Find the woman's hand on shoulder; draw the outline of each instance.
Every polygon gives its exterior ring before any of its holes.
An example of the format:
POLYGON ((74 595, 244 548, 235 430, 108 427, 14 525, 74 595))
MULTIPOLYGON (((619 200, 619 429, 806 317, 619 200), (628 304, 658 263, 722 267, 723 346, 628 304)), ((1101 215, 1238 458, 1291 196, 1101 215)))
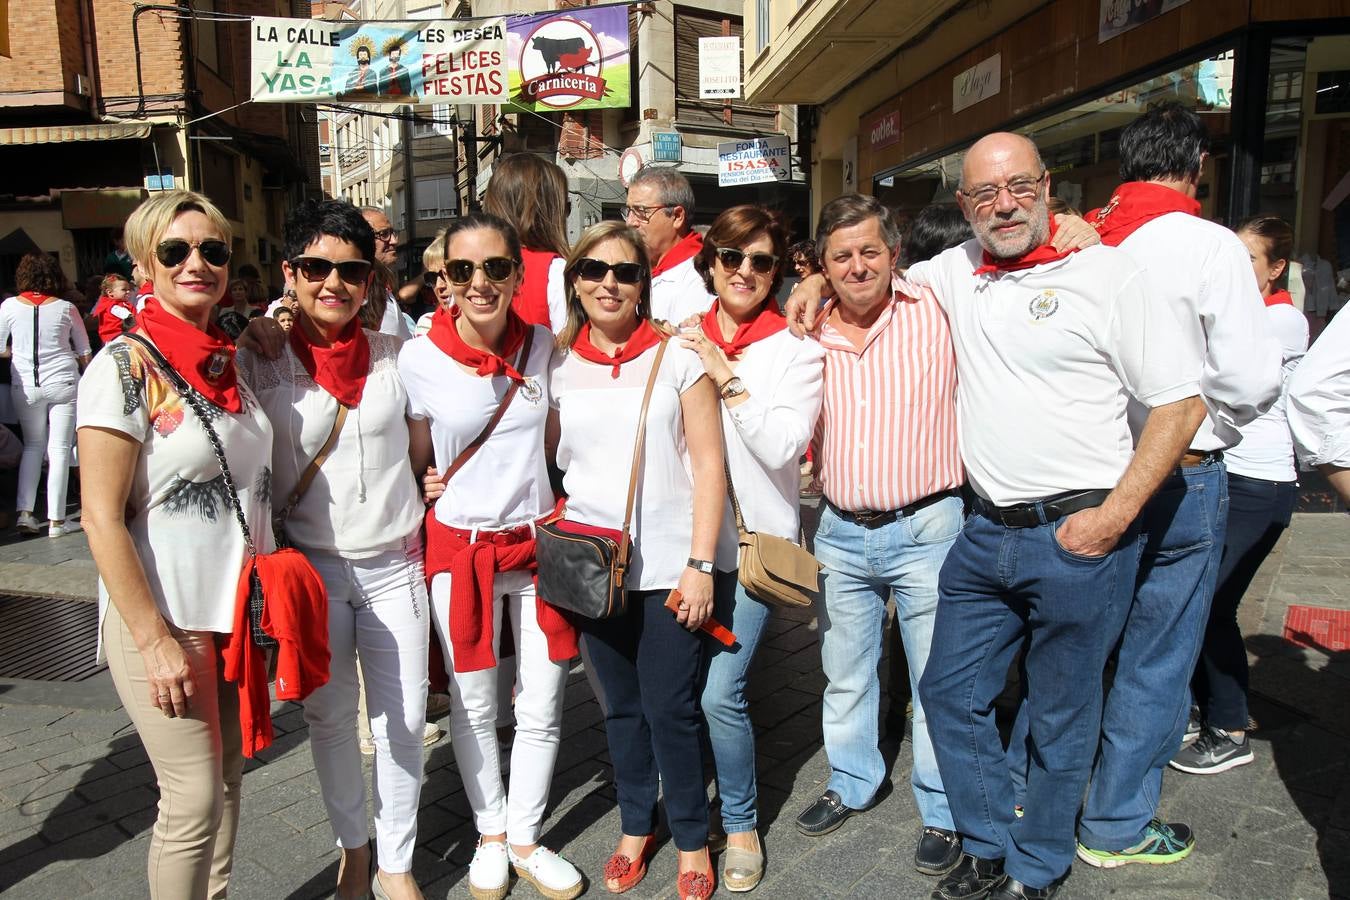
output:
POLYGON ((266 315, 251 319, 236 341, 237 347, 256 354, 263 358, 274 360, 281 356, 287 341, 287 333, 275 318, 266 315))
POLYGON ((721 350, 700 330, 680 333, 680 344, 686 349, 694 351, 702 361, 705 371, 717 389, 733 376, 727 359, 721 350))

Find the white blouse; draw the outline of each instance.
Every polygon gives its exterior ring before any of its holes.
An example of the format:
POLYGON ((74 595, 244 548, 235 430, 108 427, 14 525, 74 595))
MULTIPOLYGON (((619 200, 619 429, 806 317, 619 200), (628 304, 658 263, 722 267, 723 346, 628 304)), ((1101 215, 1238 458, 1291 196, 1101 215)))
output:
MULTIPOLYGON (((734 372, 748 391, 748 399, 731 409, 720 403, 723 435, 728 466, 747 530, 765 533, 797 541, 799 529, 800 459, 810 441, 822 405, 824 349, 815 341, 797 339, 785 330, 747 346, 736 362, 734 372)), ((717 568, 730 572, 738 566, 738 536, 731 504, 728 500, 718 542, 717 568)))
MULTIPOLYGON (((366 329, 372 362, 359 405, 349 411, 334 447, 284 526, 287 537, 300 548, 330 552, 352 559, 367 558, 398 547, 420 527, 423 508, 419 488, 408 461, 409 437, 406 417, 407 398, 397 370, 399 339, 366 329)), ((242 376, 251 384, 272 425, 273 503, 279 512, 302 475, 330 435, 338 410, 338 400, 314 382, 287 342, 281 356, 273 361, 241 350, 237 356, 242 376)))
MULTIPOLYGON (((78 387, 77 426, 111 429, 139 441, 142 445, 129 495, 127 525, 157 607, 168 623, 182 629, 227 633, 232 630, 237 580, 247 554, 244 538, 229 499, 221 470, 200 420, 138 345, 123 336, 108 344, 91 362, 78 387)), ((256 548, 261 554, 273 548, 270 519, 272 427, 252 391, 241 381, 242 412, 234 415, 209 405, 212 425, 221 441, 256 548)), ((100 623, 110 598, 101 577, 99 583, 100 623)))
MULTIPOLYGON (((618 378, 612 377, 612 366, 592 363, 570 353, 562 358, 553 373, 553 401, 559 410, 561 432, 557 458, 568 496, 566 518, 585 524, 614 529, 622 527, 641 400, 658 348, 653 347, 621 367, 618 378)), ((649 405, 644 458, 638 473, 638 484, 631 533, 633 548, 628 581, 635 590, 675 589, 691 553, 693 501, 692 467, 684 434, 680 397, 705 374, 698 356, 672 342, 666 352, 649 405)))
MULTIPOLYGON (((459 470, 435 505, 436 517, 442 524, 461 529, 503 530, 534 521, 551 510, 555 502, 547 472, 543 434, 550 401, 550 373, 555 353, 551 332, 542 326, 534 326, 530 356, 521 373, 527 378, 485 445, 459 470)), ((429 339, 415 339, 403 344, 397 364, 408 394, 408 411, 411 418, 430 420, 437 471, 444 472, 494 415, 511 382, 506 376, 482 377, 465 370, 429 339)))
POLYGON ((14 382, 29 387, 39 384, 59 384, 77 381, 80 376, 77 357, 90 354, 89 338, 82 319, 74 304, 64 300, 50 299, 36 307, 15 296, 0 302, 0 350, 12 339, 11 369, 14 382))
POLYGON ((1297 479, 1292 438, 1286 412, 1286 393, 1288 381, 1308 348, 1309 327, 1305 315, 1290 304, 1280 303, 1266 308, 1270 334, 1276 337, 1282 348, 1283 386, 1279 397, 1266 413, 1240 428, 1241 442, 1225 451, 1225 462, 1229 472, 1247 477, 1272 481, 1291 482, 1297 479))

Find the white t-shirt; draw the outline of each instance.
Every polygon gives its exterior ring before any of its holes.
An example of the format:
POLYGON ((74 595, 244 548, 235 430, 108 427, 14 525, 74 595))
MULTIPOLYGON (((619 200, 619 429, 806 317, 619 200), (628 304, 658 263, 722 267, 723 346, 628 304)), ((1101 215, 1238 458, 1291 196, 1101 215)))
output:
MULTIPOLYGON (((749 397, 732 409, 720 402, 725 453, 738 500, 747 529, 797 541, 799 531, 800 459, 810 440, 822 405, 824 351, 816 341, 797 339, 785 330, 748 346, 734 366, 734 372, 748 391, 749 397)), ((738 564, 738 535, 731 506, 728 501, 719 536, 716 561, 719 568, 730 571, 738 564)))
POLYGON ((77 357, 90 354, 90 346, 87 331, 76 307, 68 301, 50 298, 38 307, 12 296, 0 303, 0 350, 12 339, 11 371, 14 382, 29 387, 34 386, 35 354, 38 383, 55 385, 77 381, 80 377, 77 357), (36 330, 34 322, 35 310, 37 314, 36 330))
POLYGON ((404 314, 397 301, 397 297, 392 293, 388 293, 386 299, 386 306, 379 328, 379 332, 403 340, 407 340, 413 336, 413 325, 408 316, 404 314))
MULTIPOLYGON (((553 371, 553 401, 559 410, 561 432, 556 464, 565 471, 564 484, 568 498, 565 516, 570 520, 615 530, 622 528, 639 414, 646 381, 658 351, 655 346, 620 367, 619 377, 612 377, 612 366, 591 363, 571 353, 564 355, 553 371)), ((691 554, 693 516, 692 468, 684 434, 680 397, 705 374, 697 355, 672 343, 665 354, 648 407, 644 459, 639 471, 631 534, 633 547, 628 580, 634 590, 675 589, 691 554)))
MULTIPOLYGON (((1161 296, 1175 316, 1186 346, 1204 361, 1199 384, 1208 412, 1189 446, 1205 451, 1232 447, 1241 437, 1237 430, 1267 410, 1278 396, 1282 379, 1280 346, 1268 333, 1264 303, 1251 273, 1250 255, 1244 244, 1229 229, 1192 215, 1176 212, 1158 217, 1137 229, 1118 245, 1146 270, 1151 291, 1161 296)), ((1147 408, 1131 403, 1130 420, 1137 441, 1147 415, 1147 408)))
POLYGON ((708 292, 702 276, 697 271, 694 265, 694 259, 690 258, 652 278, 651 301, 651 318, 658 320, 663 320, 677 326, 690 316, 700 316, 710 308, 716 297, 708 292))
POLYGON ((1343 311, 1334 316, 1289 379, 1287 415, 1298 456, 1305 465, 1313 466, 1328 464, 1350 469, 1350 312, 1343 311))
POLYGON ((910 281, 929 285, 948 314, 957 360, 959 445, 973 487, 979 495, 1000 506, 1032 501, 1073 490, 1114 488, 1133 456, 1134 441, 1125 413, 1130 397, 1151 408, 1196 395, 1201 360, 1182 338, 1163 297, 1148 288, 1144 272, 1127 254, 1114 248, 1093 246, 1058 261, 996 275, 974 276, 983 250, 973 239, 907 271, 910 281))
MULTIPOLYGON (((435 505, 437 521, 454 528, 501 530, 532 522, 551 510, 555 502, 547 474, 544 434, 550 400, 550 374, 555 353, 551 332, 541 326, 534 326, 530 357, 524 368, 516 367, 527 378, 484 446, 456 473, 435 505)), ((486 378, 466 370, 427 338, 406 342, 399 355, 398 369, 407 391, 409 416, 430 421, 436 468, 443 473, 493 417, 511 382, 505 375, 486 378)))
MULTIPOLYGON (((1267 412, 1241 428, 1241 441, 1224 454, 1229 473, 1273 481, 1291 482, 1297 480, 1292 439, 1286 414, 1286 394, 1283 389, 1280 396, 1267 412)), ((1281 303, 1266 308, 1269 330, 1282 346, 1283 383, 1287 385, 1289 379, 1308 347, 1309 328, 1306 317, 1291 304, 1281 303)))
MULTIPOLYGON (((298 548, 336 553, 347 558, 367 558, 402 546, 405 538, 419 530, 423 510, 419 486, 408 461, 407 397, 397 372, 398 339, 367 330, 372 364, 358 406, 350 410, 334 447, 285 523, 286 534, 298 548)), ((242 375, 248 380, 273 426, 272 454, 274 503, 280 511, 304 471, 328 439, 338 411, 338 400, 314 382, 287 342, 281 356, 273 361, 241 350, 237 356, 242 375)))
MULTIPOLYGON (((77 404, 77 427, 99 427, 127 434, 142 445, 128 499, 127 525, 157 606, 166 621, 182 629, 229 633, 233 628, 237 579, 247 556, 243 535, 232 507, 219 464, 197 416, 138 345, 121 336, 96 355, 80 382, 77 404)), ((221 441, 257 550, 261 553, 273 550, 270 519, 272 427, 252 391, 241 380, 242 413, 231 414, 212 406, 212 425, 221 441)), ((100 618, 106 610, 109 596, 101 578, 99 584, 100 618)))
POLYGON ((550 321, 551 330, 555 335, 561 332, 567 323, 566 280, 565 276, 566 268, 566 259, 562 257, 555 257, 550 264, 546 292, 550 321))

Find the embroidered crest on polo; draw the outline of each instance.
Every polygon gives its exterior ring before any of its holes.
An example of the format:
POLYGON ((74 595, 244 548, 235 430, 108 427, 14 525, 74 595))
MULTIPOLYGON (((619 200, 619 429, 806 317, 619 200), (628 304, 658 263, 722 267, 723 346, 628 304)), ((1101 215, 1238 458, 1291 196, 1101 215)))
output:
POLYGON ((519 390, 522 397, 530 403, 537 403, 542 397, 542 389, 539 384, 537 379, 532 376, 527 376, 523 381, 519 390))
POLYGON ((1048 288, 1032 298, 1028 307, 1031 317, 1035 320, 1044 319, 1055 314, 1060 306, 1056 291, 1048 288))
POLYGON ((211 381, 215 381, 223 375, 231 357, 227 354, 223 352, 218 352, 213 354, 208 361, 208 366, 206 374, 207 379, 211 381))

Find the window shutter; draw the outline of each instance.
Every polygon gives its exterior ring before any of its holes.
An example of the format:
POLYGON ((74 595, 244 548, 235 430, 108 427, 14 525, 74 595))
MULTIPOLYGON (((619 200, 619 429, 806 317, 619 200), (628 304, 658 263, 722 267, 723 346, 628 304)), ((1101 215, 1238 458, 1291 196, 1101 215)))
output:
MULTIPOLYGON (((694 125, 726 126, 723 113, 725 101, 719 99, 699 100, 699 37, 722 37, 722 20, 730 19, 730 35, 742 37, 742 19, 677 6, 675 14, 676 119, 679 123, 694 125)), ((740 100, 733 100, 730 107, 732 112, 730 127, 759 132, 777 131, 777 107, 752 105, 740 100)))

